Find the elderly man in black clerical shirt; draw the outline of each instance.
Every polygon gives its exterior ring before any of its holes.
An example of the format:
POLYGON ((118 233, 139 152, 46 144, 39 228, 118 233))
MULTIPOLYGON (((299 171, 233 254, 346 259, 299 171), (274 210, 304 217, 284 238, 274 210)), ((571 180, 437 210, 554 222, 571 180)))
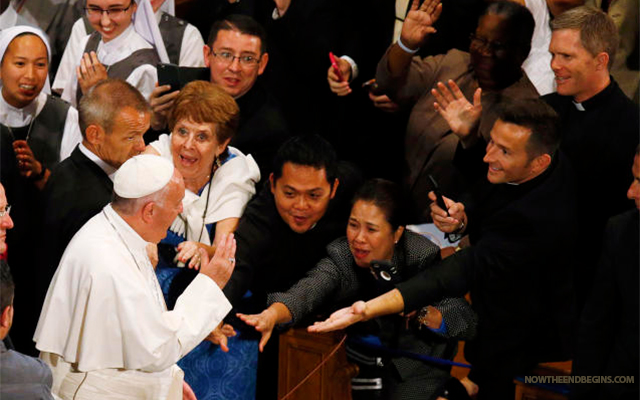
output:
MULTIPOLYGON (((539 362, 565 358, 571 319, 566 318, 572 307, 571 275, 572 239, 575 234, 576 219, 573 211, 575 203, 571 182, 572 174, 566 160, 557 149, 560 135, 555 126, 557 117, 552 109, 540 99, 505 101, 496 111, 498 118, 493 127, 483 160, 488 164, 486 181, 481 182, 470 198, 459 203, 445 197, 447 211, 432 203, 431 210, 434 222, 442 232, 469 234, 471 245, 449 257, 430 270, 396 286, 394 290, 367 302, 356 302, 352 307, 338 311, 327 321, 310 328, 313 332, 342 328, 356 322, 387 314, 413 311, 449 296, 461 296, 470 290, 472 306, 478 316, 477 336, 465 345, 465 356, 474 366, 468 378, 478 385, 478 399, 514 399, 513 377, 526 372, 539 362)), ((463 159, 468 164, 485 142, 479 138, 475 144, 463 150, 471 152, 463 159)), ((466 165, 478 169, 479 165, 466 165)))
MULTIPOLYGON (((351 198, 359 182, 358 173, 339 163, 334 150, 328 142, 315 134, 291 138, 278 150, 268 184, 248 205, 235 233, 238 245, 235 270, 223 292, 237 311, 248 313, 258 313, 267 307, 266 298, 268 293, 284 291, 301 278, 325 255, 325 248, 330 242, 343 235, 349 215, 351 198), (248 289, 252 293, 250 298, 243 298, 248 289)), ((274 398, 277 381, 277 340, 272 339, 261 355, 258 368, 258 392, 261 398, 274 398)), ((245 324, 238 320, 233 327, 242 328, 245 324)))
POLYGON ((543 97, 560 115, 562 137, 561 148, 574 166, 577 195, 580 199, 578 206, 582 250, 577 255, 575 281, 579 310, 589 294, 601 245, 601 239, 607 219, 632 207, 632 203, 625 199, 624 194, 631 177, 628 164, 639 141, 640 121, 638 107, 628 99, 610 75, 610 71, 619 41, 617 28, 613 20, 606 13, 591 7, 578 7, 562 13, 551 22, 552 37, 549 49, 552 54, 551 66, 556 76, 557 92, 543 97))

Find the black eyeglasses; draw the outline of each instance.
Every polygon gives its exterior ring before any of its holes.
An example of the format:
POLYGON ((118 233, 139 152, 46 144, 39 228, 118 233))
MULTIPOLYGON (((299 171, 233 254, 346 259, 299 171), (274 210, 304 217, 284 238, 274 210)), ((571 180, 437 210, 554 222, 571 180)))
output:
POLYGON ((475 45, 484 49, 488 49, 491 53, 495 54, 506 51, 508 46, 504 43, 496 41, 491 41, 484 38, 478 36, 472 33, 470 34, 471 46, 475 45))
POLYGON ((260 60, 256 57, 248 55, 242 56, 237 56, 232 53, 228 51, 222 51, 217 53, 213 51, 210 53, 217 59, 220 64, 227 65, 231 64, 236 59, 238 59, 241 65, 247 67, 252 67, 258 64, 260 60))
POLYGON ((111 18, 115 19, 120 17, 127 11, 131 8, 133 4, 133 0, 131 0, 130 4, 126 8, 120 7, 116 7, 105 9, 100 8, 95 6, 85 7, 84 9, 86 13, 88 18, 100 18, 104 12, 111 18))

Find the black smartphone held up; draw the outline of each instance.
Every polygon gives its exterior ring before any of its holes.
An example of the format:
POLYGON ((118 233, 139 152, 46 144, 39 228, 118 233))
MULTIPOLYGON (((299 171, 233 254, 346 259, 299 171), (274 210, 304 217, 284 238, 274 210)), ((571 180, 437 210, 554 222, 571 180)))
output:
POLYGON ((446 206, 446 204, 439 188, 439 186, 436 180, 429 174, 428 177, 431 183, 433 192, 436 196, 436 204, 447 213, 448 217, 450 215, 446 206))
POLYGON ((178 65, 172 64, 162 63, 157 64, 158 82, 159 86, 166 85, 170 85, 171 87, 170 92, 176 91, 181 89, 180 74, 180 70, 178 65))
POLYGON ((386 260, 371 260, 371 270, 375 277, 379 280, 386 282, 396 283, 399 279, 397 267, 390 261, 386 260))

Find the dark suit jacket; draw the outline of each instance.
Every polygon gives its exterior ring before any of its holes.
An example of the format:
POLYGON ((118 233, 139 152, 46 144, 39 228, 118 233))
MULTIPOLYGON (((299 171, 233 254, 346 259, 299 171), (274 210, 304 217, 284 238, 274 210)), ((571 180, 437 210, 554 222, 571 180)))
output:
POLYGON ((575 399, 637 399, 639 391, 639 322, 638 318, 639 312, 640 229, 638 209, 633 209, 610 219, 605 231, 603 249, 600 259, 599 268, 589 300, 584 308, 580 324, 572 373, 577 376, 635 376, 635 383, 616 384, 610 383, 592 384, 582 383, 571 386, 575 399))
POLYGON ((260 168, 262 182, 266 181, 272 168, 273 159, 279 147, 289 136, 289 130, 278 103, 274 97, 262 87, 261 83, 257 83, 244 95, 236 100, 240 110, 240 119, 238 129, 229 144, 237 148, 246 154, 251 154, 260 168))
POLYGON ((560 153, 557 160, 542 174, 532 180, 519 185, 498 184, 492 185, 485 181, 473 200, 465 203, 469 222, 468 231, 472 245, 447 258, 427 275, 423 274, 397 286, 404 299, 406 313, 445 297, 461 296, 470 289, 472 305, 479 318, 477 337, 465 345, 465 356, 477 369, 489 374, 508 377, 521 373, 538 362, 564 358, 570 331, 570 317, 572 298, 570 271, 575 226, 574 201, 570 167, 560 153))

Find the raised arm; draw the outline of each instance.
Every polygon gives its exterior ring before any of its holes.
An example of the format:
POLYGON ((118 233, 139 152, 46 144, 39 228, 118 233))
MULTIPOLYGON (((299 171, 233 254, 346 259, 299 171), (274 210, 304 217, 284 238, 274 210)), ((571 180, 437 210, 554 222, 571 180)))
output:
POLYGON ((392 75, 399 75, 408 67, 414 54, 425 44, 429 35, 437 31, 432 27, 441 14, 442 9, 442 5, 439 0, 425 0, 421 6, 418 6, 420 0, 413 0, 410 10, 404 22, 399 41, 393 44, 389 52, 388 63, 389 70, 392 75), (400 46, 399 42, 403 43, 400 46))

